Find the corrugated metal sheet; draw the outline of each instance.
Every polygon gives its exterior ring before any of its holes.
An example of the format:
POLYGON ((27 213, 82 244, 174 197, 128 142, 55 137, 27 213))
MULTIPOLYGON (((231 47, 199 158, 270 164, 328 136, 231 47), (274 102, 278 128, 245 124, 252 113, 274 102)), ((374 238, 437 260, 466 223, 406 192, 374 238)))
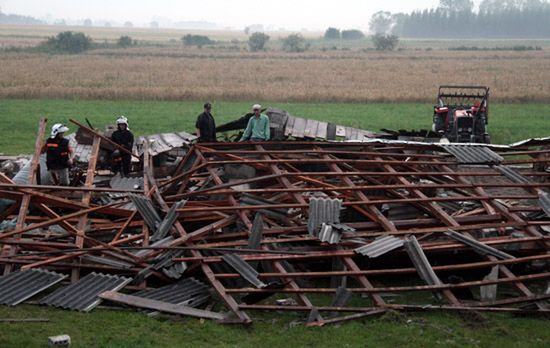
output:
POLYGON ((121 289, 133 279, 130 278, 100 274, 93 272, 82 278, 78 281, 68 286, 59 289, 42 299, 39 303, 67 309, 71 309, 88 312, 98 305, 102 300, 97 296, 105 291, 116 291, 121 289))
POLYGON ((104 255, 100 256, 90 255, 84 255, 80 257, 83 261, 91 263, 107 265, 111 267, 123 269, 128 269, 134 266, 130 263, 117 259, 109 258, 104 255))
POLYGON ((473 248, 477 252, 484 255, 491 255, 498 258, 503 259, 513 259, 515 256, 510 255, 495 248, 489 246, 474 239, 464 235, 452 230, 448 230, 450 231, 445 232, 446 235, 456 240, 473 248))
POLYGON ((118 189, 122 190, 126 189, 131 190, 136 190, 143 189, 143 177, 121 177, 117 175, 113 176, 109 183, 110 187, 114 189, 118 189))
POLYGON ((62 274, 40 269, 32 269, 24 271, 11 273, 7 275, 0 277, 0 304, 7 305, 16 305, 28 299, 46 289, 56 284, 66 278, 67 276, 62 274))
POLYGON ((259 273, 250 266, 247 262, 243 260, 237 255, 232 253, 229 253, 222 256, 222 259, 236 271, 246 280, 253 285, 258 288, 263 288, 268 286, 260 280, 258 278, 259 273))
POLYGON ((539 204, 544 211, 547 215, 549 218, 550 216, 550 195, 547 193, 542 192, 540 193, 539 194, 539 204))
POLYGON ((498 165, 493 167, 495 169, 501 173, 513 182, 518 183, 530 183, 530 180, 511 167, 504 165, 498 165))
POLYGON ((149 155, 154 156, 189 144, 198 138, 194 135, 190 134, 186 132, 175 132, 173 133, 166 133, 143 136, 139 137, 136 142, 137 148, 137 152, 140 157, 143 153, 143 145, 146 140, 149 144, 149 155))
POLYGON ((309 203, 308 231, 310 235, 317 236, 320 228, 323 223, 329 224, 340 223, 340 212, 342 208, 342 200, 338 199, 311 197, 309 203))
POLYGON ((252 226, 250 235, 248 241, 247 247, 250 249, 259 249, 261 246, 261 242, 263 231, 263 222, 262 215, 258 212, 255 216, 252 226))
POLYGON ((442 284, 442 283, 435 273, 422 249, 415 236, 410 236, 404 243, 405 248, 419 275, 427 284, 432 285, 438 285, 442 284))
POLYGON ((375 133, 365 130, 349 127, 340 126, 321 121, 293 116, 289 115, 285 126, 284 135, 288 137, 317 139, 328 140, 334 140, 337 135, 343 137, 347 140, 354 141, 362 141, 367 138, 371 138, 375 137, 375 133))
POLYGON ((333 225, 323 223, 318 234, 318 237, 321 242, 326 242, 330 244, 335 244, 339 242, 342 236, 341 232, 332 226, 333 225))
POLYGON ((142 217, 147 224, 152 230, 156 230, 162 220, 159 215, 151 200, 143 195, 129 194, 127 195, 134 204, 142 217))
POLYGON ((438 145, 442 148, 457 158, 459 163, 470 164, 498 164, 504 159, 499 155, 486 146, 472 145, 467 144, 465 145, 452 144, 448 145, 438 145))
POLYGON ((388 252, 403 246, 404 242, 402 239, 392 236, 388 235, 377 239, 371 243, 361 247, 355 249, 354 252, 367 256, 371 258, 375 258, 384 254, 388 252))
POLYGON ((82 144, 78 143, 75 137, 77 133, 73 133, 66 137, 69 141, 69 143, 74 153, 74 157, 77 162, 84 162, 84 163, 88 162, 91 154, 92 149, 92 145, 88 144, 82 144))
POLYGON ((29 176, 32 163, 32 156, 19 171, 15 175, 12 179, 13 182, 18 185, 24 185, 28 184, 28 178, 29 176))
POLYGON ((184 200, 175 203, 171 207, 162 221, 159 225, 157 230, 151 237, 151 241, 156 241, 161 239, 165 237, 170 230, 177 219, 179 215, 176 210, 181 208, 185 205, 186 201, 184 200))
MULTIPOLYGON (((240 203, 243 205, 265 205, 276 204, 278 203, 255 195, 245 193, 241 195, 240 203)), ((272 209, 264 209, 258 210, 268 216, 281 219, 286 219, 288 214, 288 209, 276 208, 272 209)))
MULTIPOLYGON (((174 238, 171 236, 169 236, 157 241, 150 245, 152 247, 159 247, 167 245, 174 241, 174 238)), ((155 250, 151 249, 143 249, 134 252, 132 253, 136 256, 142 258, 146 257, 146 256, 155 252, 155 250)))
POLYGON ((207 302, 210 297, 209 287, 203 283, 193 278, 186 278, 176 283, 155 289, 145 290, 132 294, 134 296, 161 301, 173 304, 180 304, 195 308, 207 302))

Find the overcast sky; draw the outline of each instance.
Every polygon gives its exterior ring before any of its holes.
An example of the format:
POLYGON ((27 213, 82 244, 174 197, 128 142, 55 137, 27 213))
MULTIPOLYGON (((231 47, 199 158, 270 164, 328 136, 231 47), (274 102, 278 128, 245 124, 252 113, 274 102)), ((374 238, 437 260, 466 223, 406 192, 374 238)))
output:
POLYGON ((206 21, 239 29, 252 24, 272 25, 275 29, 284 27, 295 31, 302 28, 315 29, 323 29, 329 26, 335 26, 341 28, 352 28, 367 29, 370 16, 380 10, 395 12, 409 12, 413 10, 435 7, 440 2, 436 0, 418 0, 414 1, 392 0, 377 1, 359 0, 336 0, 330 1, 308 0, 194 0, 190 1, 180 0, 13 0, 0 0, 1 12, 27 15, 42 18, 52 18, 106 20, 116 22, 130 21, 143 24, 160 19, 168 21, 206 21))

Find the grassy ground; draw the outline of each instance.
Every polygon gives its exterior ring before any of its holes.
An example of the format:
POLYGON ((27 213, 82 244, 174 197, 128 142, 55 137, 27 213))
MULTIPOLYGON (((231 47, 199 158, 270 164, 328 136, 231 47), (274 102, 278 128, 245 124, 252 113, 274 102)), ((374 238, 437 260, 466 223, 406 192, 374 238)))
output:
POLYGON ((213 322, 188 319, 168 320, 164 318, 149 318, 141 313, 104 310, 95 310, 88 314, 28 305, 22 305, 15 307, 0 306, 0 318, 48 318, 49 323, 0 323, 0 347, 42 347, 47 345, 47 337, 66 333, 71 336, 74 347, 285 347, 402 347, 546 347, 550 340, 549 321, 544 319, 514 318, 508 315, 486 315, 465 317, 455 314, 436 313, 408 314, 390 313, 378 318, 374 318, 319 328, 307 328, 301 325, 293 327, 289 324, 294 317, 262 315, 251 327, 225 326, 213 322))
MULTIPOLYGON (((178 131, 193 131, 197 113, 202 112, 202 102, 107 101, 47 100, 1 100, 0 105, 0 122, 3 126, 0 141, 0 153, 11 154, 32 153, 39 118, 43 116, 47 117, 50 125, 60 122, 68 124, 71 129, 76 129, 68 121, 71 117, 82 121, 87 117, 96 128, 101 128, 107 123, 114 123, 116 116, 123 114, 129 117, 131 127, 136 135, 178 131)), ((347 104, 327 103, 323 104, 307 103, 275 103, 263 102, 263 106, 273 106, 288 110, 292 115, 328 121, 344 125, 373 130, 384 128, 395 129, 427 129, 431 127, 432 113, 432 106, 428 104, 347 104)), ((550 135, 550 104, 506 104, 492 106, 489 130, 494 143, 508 143, 527 138, 550 135)), ((213 111, 218 124, 236 119, 249 110, 253 102, 213 102, 213 111)))

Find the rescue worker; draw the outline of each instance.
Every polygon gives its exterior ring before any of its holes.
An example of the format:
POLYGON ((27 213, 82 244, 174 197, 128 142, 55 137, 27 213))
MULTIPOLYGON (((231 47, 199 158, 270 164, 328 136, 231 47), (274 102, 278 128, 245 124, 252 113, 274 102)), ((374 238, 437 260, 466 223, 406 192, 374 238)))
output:
POLYGON ((253 108, 254 115, 249 119, 248 123, 243 135, 239 141, 266 141, 270 140, 270 128, 269 117, 266 115, 261 113, 261 105, 255 104, 253 108))
MULTIPOLYGON (((133 147, 134 139, 133 135, 129 129, 128 119, 124 116, 120 116, 116 122, 117 126, 117 130, 112 133, 111 140, 116 143, 120 145, 124 148, 131 152, 133 147)), ((113 171, 116 173, 120 173, 121 177, 128 177, 130 172, 131 166, 131 155, 119 149, 115 149, 112 155, 113 167, 113 171)))
POLYGON ((60 123, 52 125, 51 135, 44 145, 42 152, 46 152, 46 165, 55 184, 59 185, 68 186, 69 184, 69 168, 72 164, 72 157, 73 151, 69 144, 69 140, 64 137, 64 133, 70 130, 66 126, 60 123))
POLYGON ((198 142, 216 142, 216 127, 214 118, 211 112, 212 106, 209 102, 204 104, 204 112, 198 115, 196 123, 196 133, 198 137, 198 142))

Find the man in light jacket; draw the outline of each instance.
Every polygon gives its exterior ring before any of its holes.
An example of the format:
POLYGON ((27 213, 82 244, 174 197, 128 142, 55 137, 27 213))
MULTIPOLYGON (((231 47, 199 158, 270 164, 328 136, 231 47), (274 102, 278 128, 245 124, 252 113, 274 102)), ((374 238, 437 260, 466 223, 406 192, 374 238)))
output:
POLYGON ((261 113, 261 105, 255 104, 253 107, 254 116, 249 119, 248 123, 243 135, 239 141, 266 141, 270 140, 270 126, 269 117, 266 115, 261 113))

